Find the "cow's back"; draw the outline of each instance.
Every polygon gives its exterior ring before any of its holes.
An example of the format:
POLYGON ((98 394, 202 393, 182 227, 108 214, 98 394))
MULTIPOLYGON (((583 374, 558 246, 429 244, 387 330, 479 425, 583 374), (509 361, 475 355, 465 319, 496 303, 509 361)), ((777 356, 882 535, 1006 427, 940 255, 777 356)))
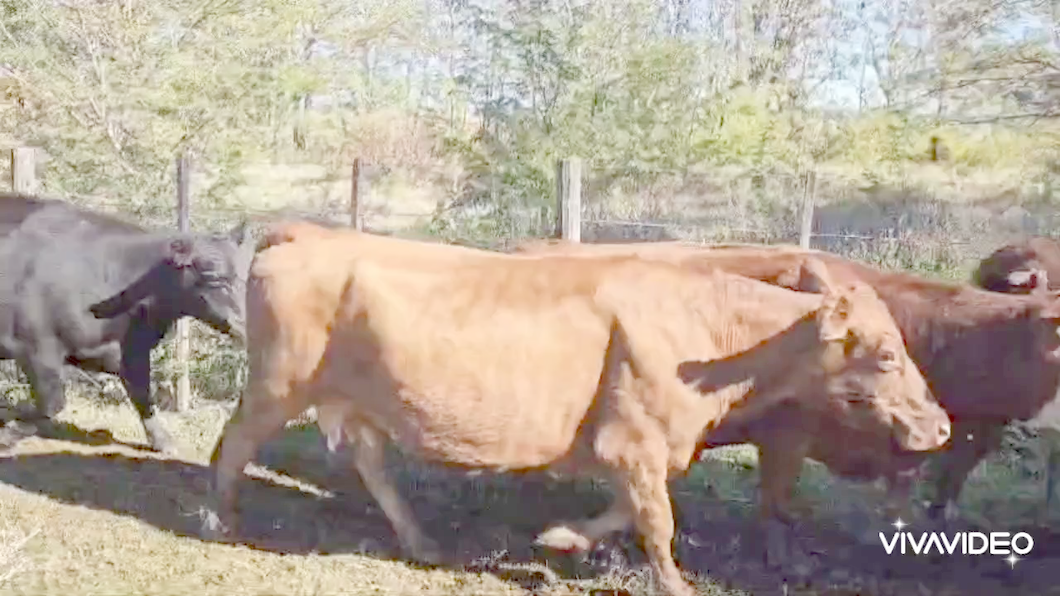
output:
POLYGON ((937 398, 951 414, 1002 418, 1030 416, 1052 396, 1051 388, 1060 380, 1060 369, 1025 351, 1033 349, 1032 328, 1027 317, 1033 298, 985 291, 965 283, 929 279, 911 273, 888 271, 833 254, 789 245, 728 244, 696 246, 667 243, 597 246, 556 243, 529 247, 529 251, 544 254, 550 252, 632 254, 679 263, 693 270, 708 271, 715 268, 791 289, 797 289, 799 268, 809 256, 821 260, 837 282, 863 281, 873 287, 890 312, 901 331, 911 357, 917 362, 937 398), (996 350, 998 345, 1017 346, 1021 349, 996 350), (997 396, 1018 394, 1021 399, 1001 399, 997 396))
POLYGON ((6 192, 8 193, 0 193, 0 238, 6 237, 21 226, 25 220, 33 214, 51 204, 53 202, 17 193, 6 192))
POLYGON ((887 271, 833 254, 790 247, 712 247, 701 250, 703 260, 736 273, 774 283, 807 255, 820 258, 837 279, 859 279, 871 285, 886 304, 903 335, 910 355, 918 364, 936 397, 952 415, 1005 419, 1031 417, 1050 397, 1060 377, 1060 368, 1031 353, 1036 345, 1030 312, 1036 301, 1030 297, 994 293, 964 283, 930 279, 910 273, 887 271), (999 351, 998 345, 1011 346, 999 351))

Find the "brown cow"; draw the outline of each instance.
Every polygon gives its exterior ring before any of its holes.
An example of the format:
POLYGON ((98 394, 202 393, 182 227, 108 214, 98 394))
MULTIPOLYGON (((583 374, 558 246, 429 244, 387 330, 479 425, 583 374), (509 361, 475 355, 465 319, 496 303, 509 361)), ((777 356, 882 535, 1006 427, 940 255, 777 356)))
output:
MULTIPOLYGON (((791 246, 735 245, 703 246, 677 242, 601 245, 579 245, 553 240, 529 243, 515 249, 524 254, 640 255, 705 271, 718 268, 785 287, 794 287, 799 266, 810 256, 823 262, 835 278, 844 282, 859 280, 870 283, 887 305, 903 334, 908 350, 924 374, 934 394, 954 420, 954 440, 947 451, 929 514, 935 519, 957 499, 968 474, 986 454, 999 447, 1004 427, 1009 421, 1033 419, 1053 399, 1060 377, 1060 301, 1054 293, 1040 292, 1030 296, 1010 296, 982 290, 970 285, 932 280, 906 273, 885 271, 829 253, 791 246)), ((723 424, 707 438, 710 445, 749 442, 758 445, 762 470, 763 515, 787 518, 787 496, 795 485, 804 455, 820 461, 841 476, 866 479, 884 476, 890 481, 892 501, 908 497, 911 476, 923 461, 921 456, 879 449, 879 440, 825 417, 798 412, 802 401, 794 400, 745 429, 723 424)))
MULTIPOLYGON (((1033 237, 1023 241, 1003 246, 982 260, 972 276, 974 284, 992 291, 1014 294, 1027 294, 1042 288, 1060 291, 1060 244, 1053 238, 1033 237)), ((1060 471, 1060 399, 1055 399, 1025 425, 1038 431, 1045 462, 1044 487, 1045 495, 1038 513, 1040 522, 1044 524, 1047 520, 1055 492, 1056 477, 1060 471)))
POLYGON ((343 231, 323 231, 305 225, 275 233, 252 264, 247 298, 249 371, 248 386, 213 455, 214 505, 204 530, 223 540, 237 523, 235 483, 259 445, 289 420, 313 406, 324 434, 344 433, 358 473, 391 522, 401 544, 413 558, 436 563, 441 557, 387 477, 382 457, 386 439, 425 459, 472 468, 503 470, 547 469, 562 474, 606 477, 617 492, 614 504, 602 516, 550 528, 537 541, 553 548, 580 551, 602 537, 633 524, 641 535, 657 579, 670 594, 692 594, 671 557, 674 523, 666 482, 687 469, 706 429, 727 418, 748 422, 790 396, 814 396, 806 407, 871 428, 882 428, 907 450, 938 449, 949 437, 949 422, 905 352, 898 329, 875 293, 866 284, 833 285, 819 262, 800 268, 800 287, 816 286, 820 293, 796 292, 720 271, 704 275, 635 258, 522 257, 343 231))

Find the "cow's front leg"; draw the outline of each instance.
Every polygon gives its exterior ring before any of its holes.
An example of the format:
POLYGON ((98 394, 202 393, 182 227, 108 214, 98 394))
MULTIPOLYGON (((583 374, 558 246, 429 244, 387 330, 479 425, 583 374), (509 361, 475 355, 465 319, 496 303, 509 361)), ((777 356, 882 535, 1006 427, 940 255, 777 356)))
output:
POLYGON ((63 410, 66 403, 62 371, 65 359, 64 351, 53 338, 37 343, 26 352, 20 363, 28 376, 35 405, 35 411, 22 413, 21 417, 37 426, 50 424, 53 418, 63 410))
MULTIPOLYGON (((641 538, 657 582, 664 593, 673 596, 692 596, 695 592, 683 578, 673 557, 673 540, 675 536, 675 521, 667 484, 670 470, 670 448, 665 434, 633 404, 627 403, 615 408, 627 416, 603 423, 594 440, 593 447, 597 460, 609 470, 609 479, 616 496, 616 504, 627 508, 634 525, 641 538)), ((621 519, 621 509, 612 508, 609 523, 616 525, 621 519)))
POLYGON ((152 401, 150 393, 150 351, 152 346, 148 347, 148 342, 132 338, 124 343, 122 353, 121 371, 120 375, 128 395, 140 417, 151 447, 157 451, 170 455, 178 453, 178 446, 164 425, 158 414, 158 409, 152 401))
POLYGON ((935 498, 928 511, 931 521, 953 521, 957 514, 956 504, 964 484, 969 474, 987 454, 999 448, 1002 442, 1005 424, 994 421, 986 421, 975 423, 956 423, 950 449, 942 454, 941 470, 937 481, 935 498))
POLYGON ((920 516, 913 499, 913 493, 914 483, 922 476, 919 469, 890 472, 886 475, 886 482, 887 486, 883 511, 886 518, 890 520, 900 519, 912 521, 917 520, 920 516))
POLYGON ((1052 502, 1054 498, 1057 475, 1060 471, 1060 430, 1050 427, 1039 428, 1039 445, 1044 460, 1043 467, 1044 497, 1038 509, 1037 520, 1040 525, 1048 525, 1052 502))
POLYGON ((414 559, 429 565, 439 564, 442 560, 441 552, 436 542, 425 535, 417 522, 411 509, 390 481, 385 466, 384 437, 369 426, 350 423, 345 432, 350 433, 350 448, 353 452, 353 462, 366 488, 379 505, 390 522, 405 553, 414 559))
POLYGON ((629 444, 630 450, 617 461, 613 486, 623 493, 620 498, 629 503, 629 510, 634 524, 641 537, 657 582, 666 594, 673 596, 691 596, 695 593, 692 588, 683 578, 673 557, 673 541, 675 534, 675 522, 667 483, 668 475, 666 443, 661 440, 644 445, 629 444))
POLYGON ((779 434, 784 432, 779 429, 775 435, 763 437, 758 445, 760 469, 760 493, 759 516, 765 528, 766 536, 765 558, 768 565, 782 567, 790 560, 789 546, 792 542, 791 526, 797 521, 791 506, 792 496, 805 458, 809 451, 811 436, 795 433, 779 434))

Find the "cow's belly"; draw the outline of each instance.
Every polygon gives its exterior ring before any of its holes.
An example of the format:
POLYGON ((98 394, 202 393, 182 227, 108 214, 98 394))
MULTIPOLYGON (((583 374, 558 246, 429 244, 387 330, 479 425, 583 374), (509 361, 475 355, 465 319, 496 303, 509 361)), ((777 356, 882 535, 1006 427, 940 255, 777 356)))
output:
POLYGON ((389 396, 392 406, 382 405, 374 398, 365 412, 376 427, 384 427, 401 446, 426 458, 467 465, 519 469, 549 465, 569 454, 577 442, 580 426, 592 404, 598 388, 600 366, 587 362, 577 370, 574 366, 549 369, 531 361, 512 364, 507 371, 492 371, 477 378, 445 379, 440 372, 432 381, 407 383, 389 396), (554 383, 553 379, 563 379, 564 384, 554 383))
POLYGON ((522 469, 548 466, 570 456, 580 437, 580 428, 598 392, 608 337, 607 328, 588 332, 583 328, 553 329, 544 324, 531 326, 494 326, 460 330, 450 329, 444 334, 390 333, 381 338, 381 345, 363 344, 345 351, 346 358, 329 358, 325 393, 342 398, 351 421, 360 419, 385 432, 404 449, 423 458, 476 467, 522 469))

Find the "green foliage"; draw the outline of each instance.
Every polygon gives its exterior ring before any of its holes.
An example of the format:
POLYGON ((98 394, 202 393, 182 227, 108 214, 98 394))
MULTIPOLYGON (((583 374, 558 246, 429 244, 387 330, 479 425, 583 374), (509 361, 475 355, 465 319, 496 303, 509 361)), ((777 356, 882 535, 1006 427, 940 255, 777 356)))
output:
MULTIPOLYGON (((353 4, 336 0, 182 0, 167 3, 0 0, 0 126, 4 142, 42 146, 49 159, 39 170, 46 192, 86 202, 102 197, 154 224, 172 221, 174 157, 185 151, 192 157, 196 207, 232 207, 236 196, 255 197, 252 173, 273 164, 322 164, 330 181, 345 175, 355 155, 382 166, 392 177, 428 187, 439 208, 422 232, 452 241, 497 247, 501 240, 548 233, 553 229, 556 161, 573 155, 585 159, 586 209, 606 214, 605 199, 617 195, 626 213, 686 220, 703 215, 675 211, 679 194, 693 207, 723 203, 745 221, 724 222, 714 211, 710 234, 787 240, 797 207, 797 174, 814 167, 836 181, 821 200, 907 195, 1013 195, 1022 203, 1051 204, 1060 162, 1060 130, 1050 121, 999 120, 979 125, 958 124, 950 118, 983 119, 982 114, 1048 113, 1056 54, 1034 35, 1015 44, 974 37, 1004 21, 989 6, 961 12, 960 34, 922 46, 906 33, 923 25, 916 3, 898 2, 909 25, 894 24, 882 5, 869 15, 827 14, 820 3, 753 3, 744 14, 715 14, 735 30, 697 30, 673 3, 534 0, 523 2, 384 0, 353 4), (882 100, 866 100, 858 111, 837 112, 808 102, 816 86, 842 79, 852 86, 850 67, 875 71, 882 100), (873 20, 872 44, 882 55, 839 55, 836 44, 867 19, 873 20), (950 152, 949 162, 925 163, 931 137, 940 137, 950 152), (976 43, 989 50, 978 64, 970 59, 976 43)), ((861 249, 867 260, 933 274, 954 275, 962 259, 923 231, 890 230, 861 249)), ((194 220, 218 227, 220 218, 201 216, 194 220)), ((938 18, 952 19, 951 8, 941 6, 938 18)), ((295 189, 290 200, 307 204, 295 189)))

